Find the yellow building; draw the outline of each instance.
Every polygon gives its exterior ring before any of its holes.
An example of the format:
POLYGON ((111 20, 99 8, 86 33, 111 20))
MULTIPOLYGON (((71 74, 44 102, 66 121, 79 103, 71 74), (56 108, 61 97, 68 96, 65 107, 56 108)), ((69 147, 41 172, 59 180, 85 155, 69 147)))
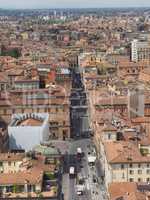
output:
POLYGON ((58 195, 58 187, 57 180, 60 168, 59 162, 51 163, 51 162, 50 158, 37 154, 34 155, 34 159, 31 155, 27 157, 24 153, 19 153, 15 154, 13 153, 10 153, 6 154, 0 154, 0 190, 1 192, 0 197, 7 199, 7 197, 10 198, 16 198, 20 197, 24 198, 33 197, 40 197, 37 195, 40 195, 44 197, 57 197, 58 195), (47 189, 43 186, 46 182, 47 181, 51 182, 51 188, 47 189))

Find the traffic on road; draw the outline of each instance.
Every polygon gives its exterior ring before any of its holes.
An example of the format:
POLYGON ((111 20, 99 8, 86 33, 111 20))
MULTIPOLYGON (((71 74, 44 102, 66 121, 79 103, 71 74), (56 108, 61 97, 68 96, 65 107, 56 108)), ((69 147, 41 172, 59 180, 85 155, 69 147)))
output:
POLYGON ((70 152, 74 153, 74 161, 73 163, 71 159, 68 175, 64 175, 67 177, 64 181, 64 185, 68 184, 67 188, 64 192, 64 200, 107 200, 105 186, 104 186, 97 168, 97 158, 95 148, 92 141, 89 139, 81 139, 83 140, 74 141, 70 146, 70 152))

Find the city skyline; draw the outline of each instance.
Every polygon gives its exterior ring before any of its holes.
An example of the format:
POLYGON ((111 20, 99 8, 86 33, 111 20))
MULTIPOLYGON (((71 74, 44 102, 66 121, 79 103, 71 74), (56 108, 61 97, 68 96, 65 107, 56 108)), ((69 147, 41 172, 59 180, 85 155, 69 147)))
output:
POLYGON ((19 9, 28 8, 30 9, 35 8, 76 8, 92 8, 117 7, 150 7, 150 2, 147 0, 128 0, 124 2, 122 2, 119 0, 112 0, 111 3, 107 0, 92 0, 94 1, 86 0, 81 0, 83 1, 77 0, 55 0, 55 2, 51 0, 45 0, 41 1, 33 0, 28 1, 30 0, 23 1, 15 0, 9 1, 11 0, 0 0, 0 1, 1 8, 11 8, 16 9, 21 8, 19 9))

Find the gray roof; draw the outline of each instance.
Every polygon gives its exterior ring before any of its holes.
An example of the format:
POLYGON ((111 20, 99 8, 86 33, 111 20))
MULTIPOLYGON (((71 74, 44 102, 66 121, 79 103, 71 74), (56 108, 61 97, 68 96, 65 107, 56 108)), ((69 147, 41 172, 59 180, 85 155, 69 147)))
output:
POLYGON ((33 150, 36 152, 43 154, 45 156, 56 155, 60 155, 60 153, 58 149, 54 147, 51 147, 42 145, 38 145, 36 146, 35 146, 33 150))

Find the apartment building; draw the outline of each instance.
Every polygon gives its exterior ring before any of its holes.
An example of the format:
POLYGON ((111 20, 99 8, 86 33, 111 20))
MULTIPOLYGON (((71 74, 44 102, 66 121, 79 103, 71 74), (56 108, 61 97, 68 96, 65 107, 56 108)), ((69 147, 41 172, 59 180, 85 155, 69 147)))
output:
POLYGON ((148 62, 150 61, 150 46, 149 42, 145 41, 143 41, 133 40, 131 44, 131 59, 133 62, 144 61, 144 60, 148 62))
POLYGON ((53 200, 59 200, 61 195, 61 191, 60 186, 61 182, 60 176, 61 178, 60 167, 60 160, 59 162, 51 163, 49 159, 48 158, 42 155, 36 154, 27 155, 23 154, 6 153, 8 154, 0 154, 0 197, 5 199, 18 198, 28 199, 33 197, 36 198, 48 197, 53 200))
POLYGON ((104 142, 103 146, 101 150, 101 155, 103 158, 103 166, 105 173, 105 182, 107 189, 109 184, 116 182, 142 182, 149 183, 150 179, 150 160, 148 156, 144 156, 141 152, 139 147, 134 144, 130 142, 120 141, 111 141, 109 142, 104 142))

